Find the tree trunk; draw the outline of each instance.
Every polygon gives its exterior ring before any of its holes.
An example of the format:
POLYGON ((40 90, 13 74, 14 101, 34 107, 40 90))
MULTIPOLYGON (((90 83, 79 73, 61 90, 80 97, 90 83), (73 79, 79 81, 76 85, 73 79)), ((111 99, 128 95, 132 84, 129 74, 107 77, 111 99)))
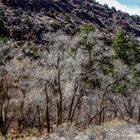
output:
POLYGON ((42 130, 41 121, 40 112, 40 108, 37 104, 37 108, 38 120, 38 128, 40 132, 42 130))
POLYGON ((45 87, 46 101, 46 114, 47 128, 47 132, 50 133, 50 121, 49 108, 49 99, 46 87, 45 87))
POLYGON ((71 100, 70 108, 68 117, 68 121, 70 121, 72 112, 73 107, 75 98, 75 96, 74 94, 71 100))
MULTIPOLYGON (((58 91, 59 99, 59 103, 57 104, 58 110, 58 114, 57 118, 58 116, 57 121, 57 125, 58 127, 61 123, 62 124, 63 110, 63 97, 61 89, 61 82, 60 78, 61 74, 61 69, 59 69, 58 72, 58 91)), ((59 65, 59 62, 58 63, 59 65)))

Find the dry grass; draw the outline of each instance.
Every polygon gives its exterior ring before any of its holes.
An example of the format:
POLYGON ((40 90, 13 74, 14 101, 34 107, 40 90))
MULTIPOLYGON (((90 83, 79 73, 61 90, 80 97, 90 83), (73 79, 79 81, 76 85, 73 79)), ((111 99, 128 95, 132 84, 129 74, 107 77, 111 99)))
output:
MULTIPOLYGON (((36 129, 26 129, 28 130, 21 132, 23 133, 18 133, 18 132, 14 130, 10 131, 6 137, 4 138, 7 140, 26 140, 24 139, 28 140, 32 140, 37 139, 34 137, 40 137, 45 139, 48 135, 46 128, 45 130, 44 128, 43 132, 40 132, 36 129)), ((0 134, 0 140, 4 139, 0 134)))
POLYGON ((113 120, 107 121, 103 124, 103 126, 110 127, 116 127, 126 125, 128 123, 124 120, 114 119, 113 120))
POLYGON ((123 120, 115 119, 113 120, 107 121, 103 124, 101 126, 97 126, 96 128, 96 132, 97 140, 104 140, 108 131, 108 128, 115 128, 123 126, 127 124, 127 122, 123 120))
POLYGON ((46 140, 44 139, 51 140, 62 140, 60 139, 67 140, 107 140, 120 139, 125 140, 131 137, 135 139, 135 138, 139 138, 139 134, 138 136, 140 130, 139 126, 128 123, 126 121, 117 119, 113 119, 115 120, 110 120, 99 126, 97 126, 91 125, 89 128, 85 129, 81 128, 81 129, 76 127, 75 124, 65 123, 64 123, 57 128, 53 127, 55 128, 53 132, 49 136, 46 129, 43 130, 43 132, 40 132, 36 129, 28 129, 21 134, 20 134, 13 130, 14 131, 9 132, 9 133, 5 139, 0 136, 0 140, 46 140))

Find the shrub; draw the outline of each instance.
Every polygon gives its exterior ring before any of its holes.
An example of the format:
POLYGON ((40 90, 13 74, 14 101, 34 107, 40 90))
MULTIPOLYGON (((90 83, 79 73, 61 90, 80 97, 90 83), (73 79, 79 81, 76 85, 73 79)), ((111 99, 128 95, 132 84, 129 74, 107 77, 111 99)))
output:
POLYGON ((94 25, 90 23, 85 23, 87 24, 83 24, 79 29, 78 27, 75 31, 77 35, 78 34, 82 32, 87 33, 96 31, 95 30, 95 29, 94 25))
POLYGON ((102 38, 104 39, 105 46, 106 45, 111 46, 112 42, 112 39, 107 37, 102 38))
POLYGON ((59 25, 57 23, 53 22, 51 22, 50 25, 54 30, 58 30, 59 29, 59 25))
POLYGON ((0 36, 0 44, 1 44, 5 43, 9 40, 5 37, 0 36))
POLYGON ((127 92, 127 88, 126 85, 118 84, 117 84, 115 88, 115 92, 118 96, 120 94, 125 96, 126 92, 127 92))
POLYGON ((32 27, 32 23, 29 16, 26 16, 24 23, 28 26, 26 27, 32 27))
POLYGON ((38 48, 34 47, 33 46, 30 50, 31 57, 34 59, 37 59, 39 57, 38 54, 38 48))
POLYGON ((95 28, 93 24, 87 23, 83 25, 81 29, 83 31, 88 32, 86 33, 90 32, 95 31, 95 28))
POLYGON ((2 20, 0 20, 0 36, 5 37, 9 36, 8 35, 8 30, 6 26, 4 21, 2 20))

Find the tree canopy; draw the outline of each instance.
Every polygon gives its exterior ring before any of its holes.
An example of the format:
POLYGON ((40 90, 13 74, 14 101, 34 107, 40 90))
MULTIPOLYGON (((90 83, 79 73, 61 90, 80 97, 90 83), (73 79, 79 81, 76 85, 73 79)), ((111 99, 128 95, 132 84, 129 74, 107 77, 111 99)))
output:
POLYGON ((138 42, 134 39, 130 37, 128 37, 123 33, 125 32, 120 32, 118 33, 117 33, 113 40, 113 41, 112 45, 116 52, 117 57, 121 59, 124 63, 130 66, 134 65, 140 62, 140 51, 138 42))

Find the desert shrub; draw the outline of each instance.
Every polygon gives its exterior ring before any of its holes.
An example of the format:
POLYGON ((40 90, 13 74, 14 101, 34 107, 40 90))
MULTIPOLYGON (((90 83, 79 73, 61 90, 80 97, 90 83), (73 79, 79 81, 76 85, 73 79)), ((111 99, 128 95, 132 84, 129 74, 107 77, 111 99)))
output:
POLYGON ((0 36, 5 37, 9 36, 8 35, 8 30, 5 24, 5 23, 1 18, 0 23, 0 36))
POLYGON ((29 27, 32 27, 32 23, 29 16, 26 16, 24 23, 25 24, 29 27))
POLYGON ((52 23, 51 21, 50 26, 55 30, 59 29, 59 25, 57 23, 53 22, 52 23))
POLYGON ((13 15, 16 17, 18 17, 22 15, 23 13, 23 11, 19 9, 14 9, 13 11, 13 15))
POLYGON ((56 18, 56 17, 59 13, 53 9, 48 10, 50 11, 45 12, 45 16, 46 15, 52 18, 56 18))
POLYGON ((38 54, 38 48, 34 47, 33 46, 30 50, 30 51, 32 58, 37 59, 39 57, 38 54))
POLYGON ((75 29, 75 33, 78 34, 82 32, 87 33, 96 31, 95 30, 95 28, 93 24, 89 23, 87 23, 83 24, 80 28, 75 29))
POLYGON ((81 29, 83 31, 87 32, 88 33, 92 31, 95 31, 95 29, 94 25, 90 23, 87 23, 83 25, 81 29))
POLYGON ((125 95, 127 91, 127 89, 126 85, 124 85, 116 84, 115 91, 116 94, 121 94, 125 95))

